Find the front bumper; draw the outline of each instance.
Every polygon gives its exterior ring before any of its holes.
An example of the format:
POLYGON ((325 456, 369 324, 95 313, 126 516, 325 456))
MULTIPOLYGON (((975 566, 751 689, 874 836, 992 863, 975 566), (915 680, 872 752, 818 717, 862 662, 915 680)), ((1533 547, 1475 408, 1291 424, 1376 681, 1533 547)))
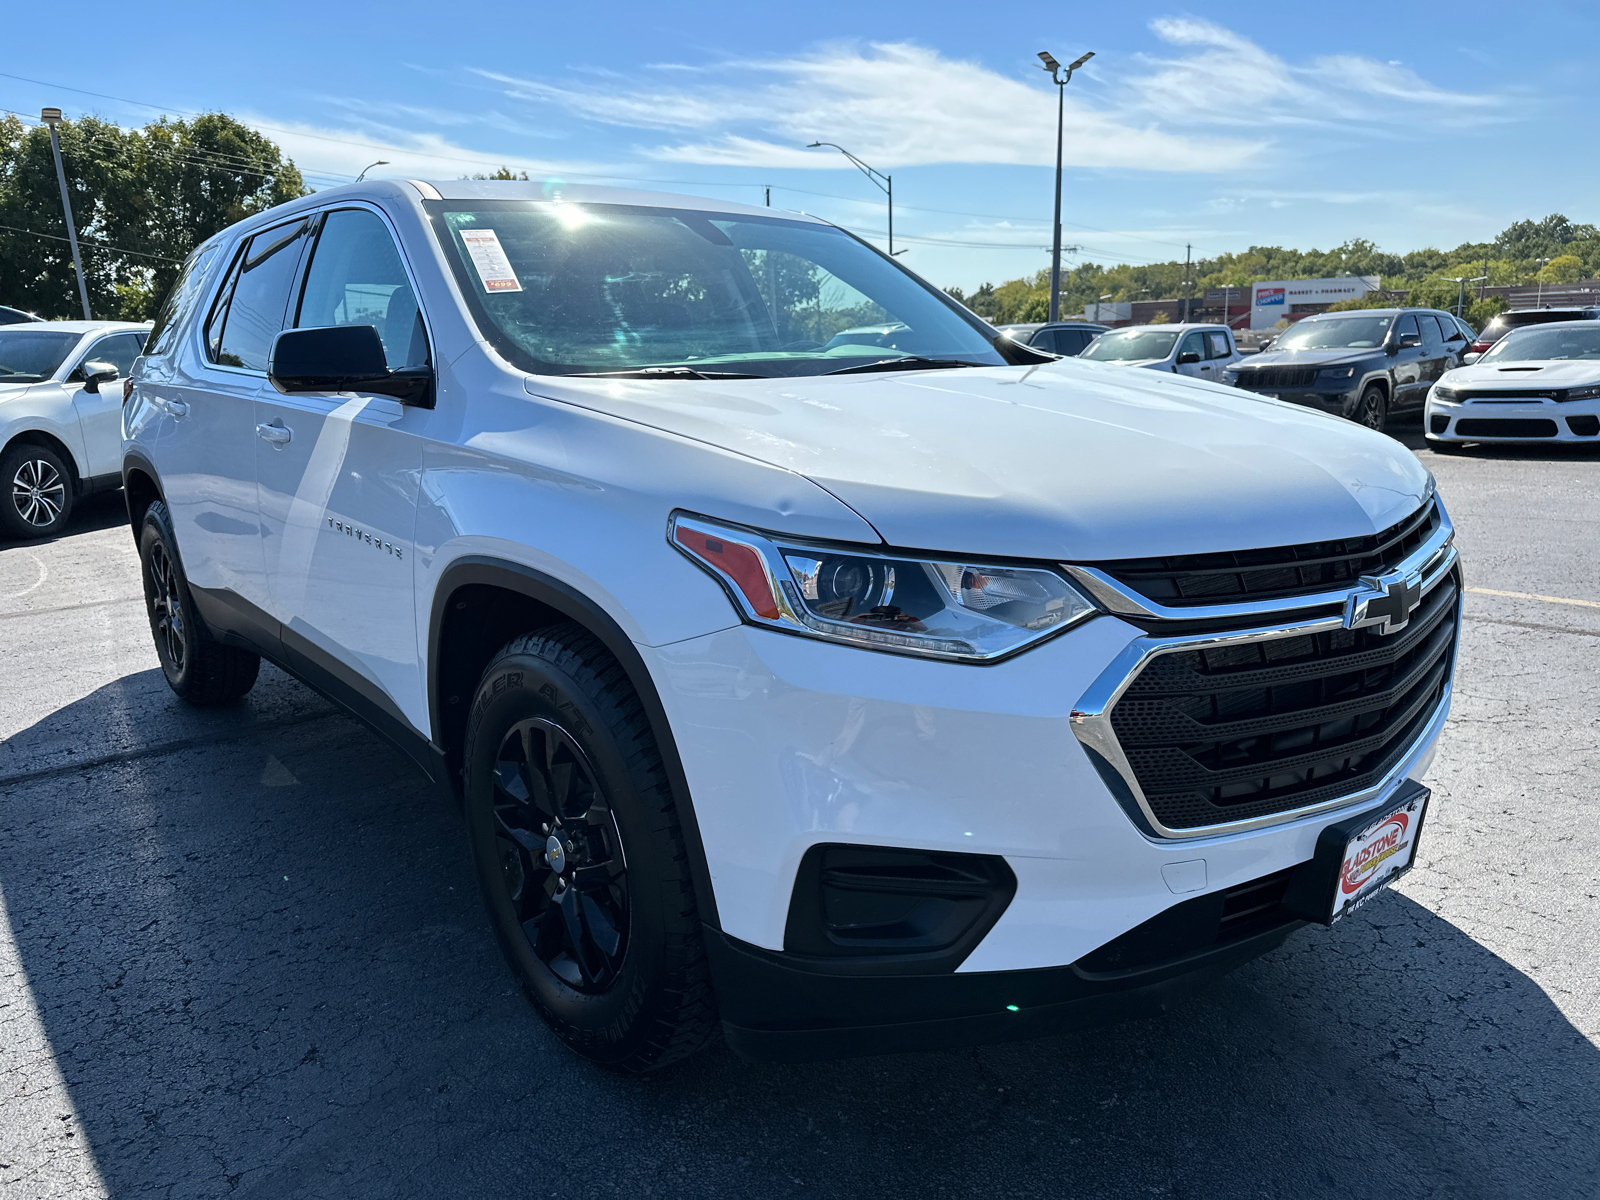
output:
POLYGON ((1273 398, 1337 415, 1348 417, 1354 415, 1364 382, 1358 378, 1354 380, 1341 380, 1324 383, 1319 379, 1309 388, 1257 388, 1236 380, 1233 385, 1252 394, 1273 398))
MULTIPOLYGON (((1196 899, 1217 898, 1308 862, 1324 827, 1375 802, 1368 794, 1342 807, 1253 829, 1179 839, 1142 834, 1097 771, 1070 724, 1075 704, 1143 631, 1117 618, 1104 615, 1011 659, 984 667, 928 661, 828 644, 747 626, 642 651, 655 679, 684 766, 716 898, 721 929, 706 930, 713 975, 729 1037, 736 1047, 759 1057, 811 1057, 942 1043, 957 1039, 1021 1037, 1160 1008, 1280 942, 1298 923, 1284 922, 1222 945, 1188 941, 1167 958, 1110 974, 1085 967, 1107 944, 1196 899), (1016 893, 997 921, 958 966, 931 975, 785 954, 785 932, 801 859, 813 845, 842 844, 1001 856, 1016 878, 1016 893)), ((1386 785, 1388 791, 1427 770, 1449 695, 1386 785)))
POLYGON ((1430 395, 1426 403, 1424 425, 1428 441, 1452 443, 1523 443, 1533 441, 1572 443, 1594 443, 1600 440, 1600 400, 1557 402, 1546 399, 1498 400, 1477 399, 1455 402, 1439 400, 1430 395))

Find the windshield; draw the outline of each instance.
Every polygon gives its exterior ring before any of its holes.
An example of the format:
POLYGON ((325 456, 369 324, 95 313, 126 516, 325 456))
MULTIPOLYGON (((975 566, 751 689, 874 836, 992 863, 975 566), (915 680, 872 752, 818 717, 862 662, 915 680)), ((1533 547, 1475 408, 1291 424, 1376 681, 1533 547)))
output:
POLYGON ((81 334, 56 330, 21 329, 13 327, 0 330, 0 383, 30 383, 43 381, 54 374, 80 339, 81 334))
POLYGON ((1272 346, 1273 350, 1300 350, 1346 348, 1374 348, 1382 345, 1393 317, 1362 316, 1303 321, 1281 335, 1272 346))
POLYGON ((1130 328, 1106 333, 1095 339, 1078 357, 1086 359, 1106 361, 1128 361, 1166 358, 1170 354, 1179 335, 1178 331, 1130 328))
POLYGON ((1600 322, 1586 323, 1580 326, 1564 325, 1534 326, 1510 332, 1482 355, 1478 362, 1498 362, 1541 360, 1600 360, 1600 322))
POLYGON ((697 372, 771 376, 814 375, 875 361, 916 357, 1003 366, 988 337, 942 297, 878 253, 836 228, 811 222, 632 206, 524 201, 430 202, 431 216, 481 330, 503 356, 525 370, 542 374, 599 373, 687 367, 685 378, 697 372))

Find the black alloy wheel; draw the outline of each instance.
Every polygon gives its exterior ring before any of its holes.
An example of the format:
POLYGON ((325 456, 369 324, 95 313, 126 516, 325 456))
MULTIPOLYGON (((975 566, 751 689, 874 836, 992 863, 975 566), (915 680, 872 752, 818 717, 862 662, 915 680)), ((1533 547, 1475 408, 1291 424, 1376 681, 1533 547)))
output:
POLYGON ((11 447, 0 460, 0 481, 6 490, 0 504, 0 524, 13 538, 47 538, 60 532, 70 519, 74 496, 74 485, 68 467, 55 451, 44 445, 23 443, 11 447))
POLYGON ((164 666, 170 664, 174 673, 181 674, 188 660, 187 643, 189 628, 185 623, 177 570, 163 543, 158 540, 151 545, 147 565, 150 584, 149 614, 154 638, 164 666))
POLYGON ((564 728, 542 717, 518 722, 504 737, 495 764, 494 807, 498 844, 506 888, 521 927, 537 959, 570 987, 591 994, 605 991, 618 977, 629 927, 628 881, 620 835, 607 797, 580 746, 564 728))
POLYGON ((138 528, 138 543, 147 613, 161 669, 169 686, 179 697, 192 704, 206 706, 230 702, 246 694, 256 682, 260 664, 259 656, 242 648, 218 643, 196 614, 165 503, 157 500, 148 507, 138 528))
POLYGON ((642 1071, 682 1058, 712 1039, 718 1026, 687 850, 659 745, 626 673, 601 642, 578 625, 566 623, 516 638, 500 650, 486 667, 472 700, 463 747, 462 797, 472 861, 495 934, 509 965, 538 1014, 571 1049, 600 1064, 625 1071, 642 1071))
POLYGON ((1375 384, 1371 384, 1363 391, 1358 402, 1355 418, 1360 424, 1377 432, 1384 432, 1387 424, 1387 401, 1382 388, 1375 384))

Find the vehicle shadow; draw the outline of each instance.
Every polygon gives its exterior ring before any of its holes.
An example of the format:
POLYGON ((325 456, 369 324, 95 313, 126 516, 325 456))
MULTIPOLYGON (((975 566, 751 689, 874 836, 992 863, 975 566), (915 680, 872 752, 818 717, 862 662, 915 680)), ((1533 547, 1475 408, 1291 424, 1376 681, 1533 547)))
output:
MULTIPOLYGON (((39 1078, 55 1062, 75 1119, 55 1107, 9 1112, 1 1126, 28 1149, 6 1151, 0 1185, 75 1134, 110 1195, 179 1197, 772 1196, 1579 1197, 1600 1189, 1600 1053, 1531 979, 1456 927, 1401 895, 1386 896, 1331 931, 1309 931, 1163 1018, 1029 1043, 795 1066, 750 1065, 721 1047, 647 1077, 620 1078, 575 1059, 546 1031, 514 987, 481 914, 454 810, 387 744, 340 715, 314 716, 206 741, 206 725, 178 751, 131 754, 93 768, 14 775, 0 787, 0 887, 20 970, 0 974, 0 1013, 36 1013, 43 1043, 10 1048, 39 1078)), ((24 735, 40 746, 80 723, 93 696, 45 717, 24 735)), ((89 1174, 56 1184, 62 1194, 99 1194, 89 1174)), ((186 728, 180 706, 155 715, 169 732, 186 728)))
POLYGON ((1420 423, 1414 426, 1388 430, 1388 434, 1415 452, 1427 452, 1437 457, 1466 458, 1507 461, 1591 461, 1600 458, 1600 438, 1592 443, 1530 441, 1516 444, 1481 444, 1473 443, 1442 449, 1439 444, 1428 442, 1420 423))

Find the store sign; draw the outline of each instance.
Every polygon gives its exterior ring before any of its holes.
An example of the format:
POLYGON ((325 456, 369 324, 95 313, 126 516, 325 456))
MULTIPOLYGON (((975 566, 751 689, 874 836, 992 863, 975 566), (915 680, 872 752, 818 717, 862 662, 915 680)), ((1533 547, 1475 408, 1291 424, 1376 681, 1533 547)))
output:
POLYGON ((1279 287, 1257 289, 1255 301, 1257 306, 1274 305, 1282 306, 1285 302, 1285 288, 1279 287))

